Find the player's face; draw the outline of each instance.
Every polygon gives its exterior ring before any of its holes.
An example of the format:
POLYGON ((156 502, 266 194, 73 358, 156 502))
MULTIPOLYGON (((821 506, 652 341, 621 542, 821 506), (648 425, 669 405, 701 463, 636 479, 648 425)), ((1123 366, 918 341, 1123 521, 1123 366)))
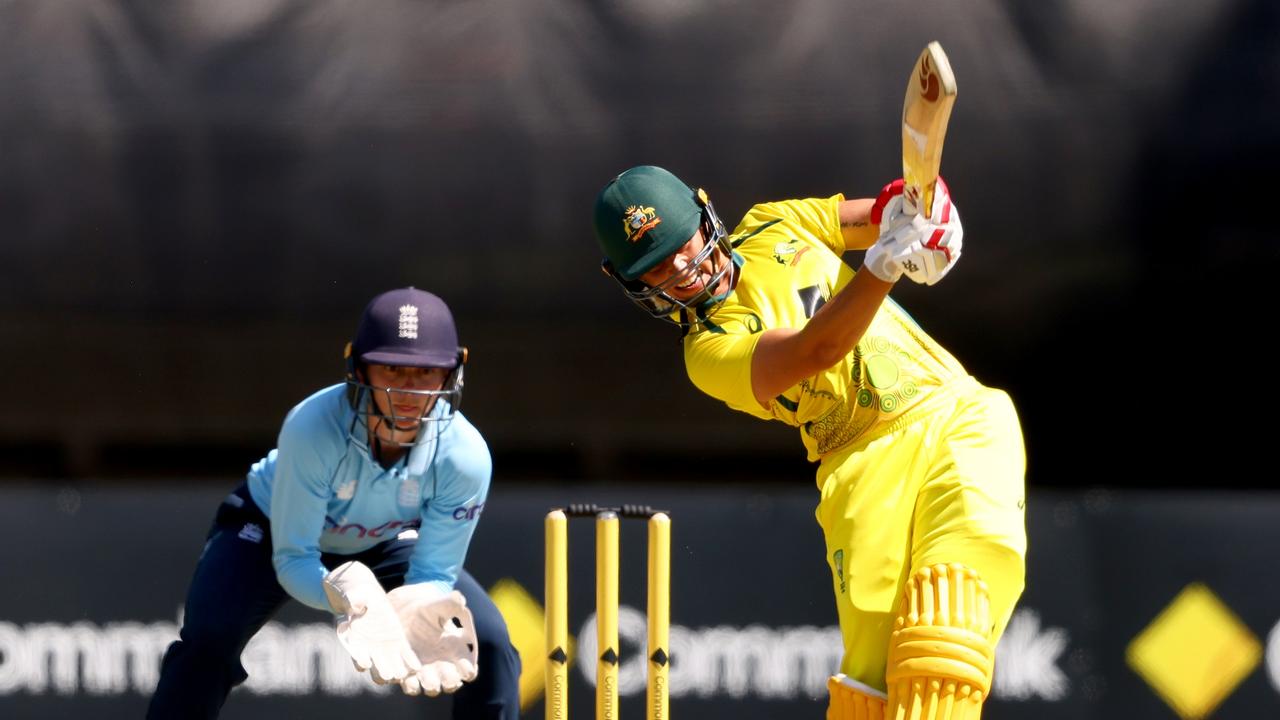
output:
POLYGON ((387 439, 404 440, 403 434, 415 435, 421 423, 420 419, 430 411, 437 396, 404 391, 441 390, 450 370, 443 368, 424 368, 371 364, 366 367, 368 384, 376 390, 370 394, 383 417, 395 419, 393 428, 380 427, 378 432, 391 431, 397 436, 387 439))
POLYGON ((710 295, 718 295, 728 291, 731 280, 729 272, 722 274, 715 286, 708 289, 707 283, 712 281, 717 270, 727 259, 719 248, 714 249, 699 265, 696 261, 706 244, 704 232, 700 227, 684 246, 649 271, 640 276, 640 280, 651 287, 660 288, 673 299, 684 302, 694 299, 706 290, 710 290, 710 295))

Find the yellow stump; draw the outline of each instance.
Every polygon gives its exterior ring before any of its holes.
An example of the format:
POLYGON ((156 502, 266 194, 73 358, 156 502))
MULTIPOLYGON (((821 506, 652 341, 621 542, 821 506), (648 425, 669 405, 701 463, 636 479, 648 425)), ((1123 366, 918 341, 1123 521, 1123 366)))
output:
POLYGON ((567 518, 564 512, 555 509, 545 517, 545 632, 547 657, 545 667, 545 716, 547 720, 568 720, 568 654, 567 541, 567 518))
POLYGON ((648 670, 646 694, 647 719, 652 720, 667 720, 669 699, 668 682, 669 665, 670 583, 670 541, 671 525, 670 518, 665 513, 655 513, 648 521, 648 660, 648 670))
POLYGON ((618 716, 618 685, 619 641, 618 637, 619 535, 619 520, 617 514, 611 511, 604 511, 596 516, 597 604, 597 649, 600 654, 597 661, 596 688, 596 720, 615 720, 618 716))

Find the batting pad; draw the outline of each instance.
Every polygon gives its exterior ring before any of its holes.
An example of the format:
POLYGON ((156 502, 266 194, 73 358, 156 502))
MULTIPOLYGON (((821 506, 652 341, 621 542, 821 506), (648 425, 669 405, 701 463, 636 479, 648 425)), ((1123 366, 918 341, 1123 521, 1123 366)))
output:
POLYGON ((828 685, 830 698, 826 719, 831 720, 883 720, 885 709, 885 699, 882 693, 854 680, 843 674, 839 674, 829 678, 828 685))
POLYGON ((953 563, 922 568, 911 577, 905 587, 902 605, 890 641, 886 673, 888 696, 886 719, 894 720, 977 720, 991 684, 994 654, 987 586, 974 571, 960 564, 953 563))

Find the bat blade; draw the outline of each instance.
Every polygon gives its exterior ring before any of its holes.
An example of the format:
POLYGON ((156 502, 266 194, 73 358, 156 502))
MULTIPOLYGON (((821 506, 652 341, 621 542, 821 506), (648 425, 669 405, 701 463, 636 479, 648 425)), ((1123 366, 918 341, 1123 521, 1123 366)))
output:
POLYGON ((904 197, 905 210, 908 214, 927 213, 932 204, 948 122, 957 94, 956 81, 948 59, 940 44, 935 41, 929 43, 918 58, 908 82, 904 99, 902 119, 904 197))

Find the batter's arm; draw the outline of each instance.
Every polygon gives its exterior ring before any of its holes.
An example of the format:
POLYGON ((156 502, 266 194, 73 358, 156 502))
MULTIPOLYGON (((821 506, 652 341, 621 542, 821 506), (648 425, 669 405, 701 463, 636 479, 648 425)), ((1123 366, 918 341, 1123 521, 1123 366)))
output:
POLYGON ((766 409, 774 398, 803 379, 833 366, 852 350, 868 327, 894 283, 881 281, 870 272, 859 271, 844 288, 818 310, 802 329, 776 328, 766 330, 760 337, 751 360, 751 382, 754 398, 766 409))
POLYGON ((870 247, 878 240, 879 226, 870 221, 871 211, 875 201, 871 197, 841 201, 838 206, 839 221, 846 250, 864 250, 870 247))

